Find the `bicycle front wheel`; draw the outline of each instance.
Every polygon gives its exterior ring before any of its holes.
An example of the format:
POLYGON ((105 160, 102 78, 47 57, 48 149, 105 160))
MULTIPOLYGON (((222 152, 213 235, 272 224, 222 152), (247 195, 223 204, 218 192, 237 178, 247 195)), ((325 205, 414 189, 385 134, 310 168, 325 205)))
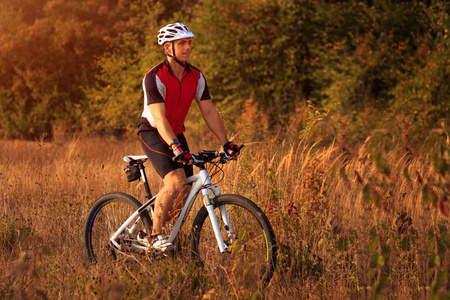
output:
POLYGON ((223 241, 228 247, 225 253, 220 253, 216 238, 210 222, 208 213, 205 207, 200 210, 194 221, 191 233, 191 249, 195 257, 212 277, 216 277, 221 282, 225 281, 240 286, 244 285, 263 287, 267 285, 272 277, 276 263, 277 250, 275 236, 272 228, 267 218, 258 206, 248 199, 237 195, 221 195, 212 200, 216 217, 219 225, 223 241), (231 226, 231 234, 227 225, 223 221, 224 210, 231 226))
POLYGON ((133 197, 127 194, 114 192, 106 194, 101 197, 94 203, 87 216, 84 229, 85 245, 90 261, 96 263, 105 263, 113 259, 117 259, 120 254, 125 254, 126 257, 138 255, 141 256, 146 252, 140 246, 137 240, 137 235, 141 229, 149 233, 152 227, 152 222, 148 214, 145 210, 138 215, 125 229, 120 235, 117 241, 120 245, 120 249, 111 244, 110 239, 132 214, 141 207, 141 203, 133 197))

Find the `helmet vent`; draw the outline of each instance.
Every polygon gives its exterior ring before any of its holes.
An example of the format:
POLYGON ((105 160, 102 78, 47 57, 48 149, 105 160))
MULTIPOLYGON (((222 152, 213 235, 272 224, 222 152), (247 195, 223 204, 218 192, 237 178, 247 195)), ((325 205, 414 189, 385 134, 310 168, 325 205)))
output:
POLYGON ((170 24, 160 29, 158 35, 158 45, 162 45, 167 42, 186 38, 193 38, 194 34, 191 32, 187 26, 179 22, 174 24, 170 24))

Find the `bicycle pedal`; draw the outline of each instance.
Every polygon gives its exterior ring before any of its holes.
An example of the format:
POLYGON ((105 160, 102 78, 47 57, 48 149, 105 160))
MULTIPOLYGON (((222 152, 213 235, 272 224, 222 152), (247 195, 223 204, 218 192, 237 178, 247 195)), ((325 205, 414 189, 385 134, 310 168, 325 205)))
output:
POLYGON ((147 257, 151 259, 163 259, 168 256, 169 256, 169 251, 165 252, 164 252, 157 250, 153 249, 149 249, 148 251, 147 249, 147 257))
POLYGON ((174 245, 173 248, 167 249, 164 251, 162 251, 157 249, 151 248, 150 247, 146 250, 149 255, 157 256, 161 257, 174 256, 177 249, 174 245))

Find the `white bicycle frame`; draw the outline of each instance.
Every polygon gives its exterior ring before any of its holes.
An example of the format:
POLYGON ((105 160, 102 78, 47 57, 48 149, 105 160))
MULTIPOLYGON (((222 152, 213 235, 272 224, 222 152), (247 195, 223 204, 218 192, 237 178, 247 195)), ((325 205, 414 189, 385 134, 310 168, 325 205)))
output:
MULTIPOLYGON (((211 191, 214 196, 220 196, 220 187, 213 187, 207 170, 203 169, 199 173, 189 177, 186 180, 186 184, 194 183, 192 187, 186 202, 178 218, 173 227, 168 240, 173 243, 194 203, 197 195, 201 189, 203 197, 203 203, 206 208, 213 228, 220 252, 226 252, 227 247, 222 237, 217 219, 214 213, 214 207, 211 201, 212 198, 209 192, 211 191)), ((154 204, 157 195, 155 195, 131 215, 114 234, 110 239, 111 243, 121 251, 121 245, 116 241, 124 231, 128 237, 136 233, 134 231, 138 222, 140 221, 140 217, 135 221, 131 228, 127 227, 144 209, 148 209, 153 216, 153 211, 151 205, 154 204)), ((220 209, 221 217, 226 229, 228 237, 231 238, 233 234, 232 229, 225 207, 221 205, 220 209)), ((146 247, 134 244, 132 246, 145 250, 146 247)), ((142 179, 145 181, 144 170, 140 170, 142 179)))

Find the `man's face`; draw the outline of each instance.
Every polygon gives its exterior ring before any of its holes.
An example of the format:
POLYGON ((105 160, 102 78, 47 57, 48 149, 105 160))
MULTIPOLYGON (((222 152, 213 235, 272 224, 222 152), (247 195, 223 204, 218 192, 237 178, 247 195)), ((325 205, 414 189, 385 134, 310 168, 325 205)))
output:
MULTIPOLYGON (((192 48, 191 49, 192 43, 192 38, 185 38, 183 39, 175 40, 174 43, 176 57, 180 62, 185 63, 189 62, 192 48)), ((171 43, 168 43, 169 48, 165 51, 169 50, 169 53, 173 55, 173 51, 171 45, 171 43)))

